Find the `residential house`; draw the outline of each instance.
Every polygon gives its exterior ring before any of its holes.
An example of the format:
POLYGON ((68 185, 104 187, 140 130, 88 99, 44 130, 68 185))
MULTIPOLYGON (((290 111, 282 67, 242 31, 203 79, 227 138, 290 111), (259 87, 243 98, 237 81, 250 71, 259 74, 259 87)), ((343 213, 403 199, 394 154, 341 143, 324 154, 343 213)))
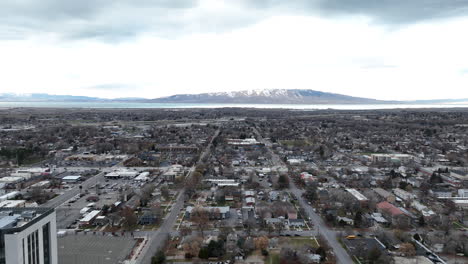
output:
POLYGON ((381 188, 376 188, 372 190, 379 195, 382 199, 390 203, 394 203, 396 198, 395 197, 393 194, 381 188))
POLYGON ((141 225, 152 225, 156 223, 157 222, 157 218, 156 215, 149 211, 147 212, 146 212, 141 216, 139 217, 138 222, 141 225))
POLYGON ((354 220, 346 217, 342 217, 338 216, 336 220, 340 223, 341 222, 345 223, 344 224, 353 226, 354 224, 354 220))
MULTIPOLYGON (((200 209, 207 211, 208 215, 211 220, 217 220, 230 218, 230 207, 228 206, 223 206, 219 207, 203 207, 200 209)), ((189 205, 186 209, 185 217, 190 218, 190 216, 195 207, 189 205)))
POLYGON ((408 224, 410 223, 410 219, 406 216, 404 212, 392 204, 386 201, 379 203, 376 206, 378 211, 388 218, 392 224, 397 225, 395 224, 402 223, 408 224))
POLYGON ((304 219, 288 219, 288 225, 291 227, 301 227, 305 226, 305 222, 304 219))

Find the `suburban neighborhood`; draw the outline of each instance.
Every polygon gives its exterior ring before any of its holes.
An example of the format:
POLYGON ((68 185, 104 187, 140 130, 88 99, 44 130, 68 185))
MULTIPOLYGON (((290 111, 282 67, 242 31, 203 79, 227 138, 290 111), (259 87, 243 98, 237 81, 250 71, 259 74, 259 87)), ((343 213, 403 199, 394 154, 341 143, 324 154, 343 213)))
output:
POLYGON ((393 110, 371 111, 289 111, 270 109, 222 109, 153 110, 65 110, 59 113, 46 110, 31 112, 19 109, 0 110, 0 202, 2 229, 9 230, 30 217, 55 219, 48 230, 54 238, 56 263, 268 263, 466 263, 468 258, 468 116, 466 111, 393 110))

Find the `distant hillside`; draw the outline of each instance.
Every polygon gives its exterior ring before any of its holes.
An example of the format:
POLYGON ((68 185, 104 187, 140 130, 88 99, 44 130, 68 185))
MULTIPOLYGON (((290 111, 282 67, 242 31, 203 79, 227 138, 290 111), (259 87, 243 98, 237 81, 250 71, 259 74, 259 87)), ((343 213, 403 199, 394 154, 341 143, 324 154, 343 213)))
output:
POLYGON ((42 93, 23 94, 5 93, 0 93, 0 101, 3 102, 146 102, 150 99, 136 98, 125 98, 109 99, 94 97, 83 96, 63 95, 53 95, 42 93))
POLYGON ((0 101, 7 102, 46 102, 50 101, 63 102, 71 101, 78 102, 99 101, 106 100, 104 99, 93 97, 82 96, 60 95, 51 95, 43 93, 22 94, 4 93, 0 95, 0 101))
POLYGON ((298 89, 273 89, 269 90, 250 90, 231 92, 205 93, 199 94, 182 94, 150 100, 153 102, 160 103, 202 103, 251 104, 370 104, 393 103, 389 101, 382 101, 373 99, 354 97, 338 94, 310 90, 298 89))
POLYGON ((6 93, 0 93, 0 102, 96 102, 123 102, 146 103, 190 103, 194 104, 199 103, 226 104, 422 104, 445 104, 449 106, 457 104, 468 104, 468 99, 448 99, 426 100, 404 101, 388 101, 363 98, 331 93, 302 89, 265 89, 263 90, 249 90, 230 92, 204 93, 198 94, 181 94, 165 97, 152 99, 138 98, 134 97, 126 98, 107 99, 103 98, 83 96, 61 95, 51 95, 43 93, 22 94, 6 93))

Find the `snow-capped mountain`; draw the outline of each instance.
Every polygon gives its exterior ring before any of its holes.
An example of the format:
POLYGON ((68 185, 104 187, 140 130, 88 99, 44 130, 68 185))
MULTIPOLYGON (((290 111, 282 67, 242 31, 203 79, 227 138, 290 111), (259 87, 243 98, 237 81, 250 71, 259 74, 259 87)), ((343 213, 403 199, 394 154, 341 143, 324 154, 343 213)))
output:
POLYGON ((263 89, 261 90, 248 90, 229 92, 203 93, 201 94, 180 94, 161 98, 153 99, 152 102, 169 103, 229 103, 252 104, 362 104, 385 103, 389 103, 386 101, 381 101, 373 99, 354 97, 338 94, 322 92, 313 90, 297 89, 263 89))
POLYGON ((0 93, 0 102, 92 102, 96 103, 103 102, 119 102, 156 103, 205 103, 228 104, 390 104, 445 104, 449 105, 460 104, 467 104, 468 99, 449 99, 427 100, 403 101, 387 101, 348 96, 344 95, 303 89, 265 89, 261 90, 248 90, 229 92, 203 93, 201 94, 181 94, 160 98, 150 99, 134 97, 109 99, 94 97, 66 95, 53 95, 42 93, 23 94, 7 93, 0 93))

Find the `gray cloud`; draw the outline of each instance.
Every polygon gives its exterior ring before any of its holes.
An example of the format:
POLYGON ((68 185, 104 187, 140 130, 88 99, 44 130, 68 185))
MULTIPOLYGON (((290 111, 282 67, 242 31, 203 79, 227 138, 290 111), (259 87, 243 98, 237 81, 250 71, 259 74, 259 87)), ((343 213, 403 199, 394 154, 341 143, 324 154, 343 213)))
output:
POLYGON ((376 22, 384 24, 407 24, 436 19, 468 15, 468 0, 287 0, 234 0, 239 8, 231 11, 225 10, 216 13, 197 8, 202 0, 43 0, 1 0, 0 5, 0 39, 19 39, 38 34, 51 33, 66 39, 98 39, 106 41, 122 41, 144 33, 170 38, 177 37, 188 33, 201 32, 222 32, 256 23, 267 17, 284 14, 291 15, 297 14, 304 15, 318 14, 324 16, 364 15, 372 17, 376 22))
POLYGON ((257 0, 253 1, 247 0, 242 0, 244 4, 254 8, 276 10, 280 12, 289 13, 293 11, 298 13, 309 14, 313 13, 325 16, 330 16, 363 15, 372 17, 376 22, 384 24, 409 24, 431 20, 462 16, 468 16, 468 0, 297 0, 293 1, 275 0, 257 0))
POLYGON ((107 40, 115 40, 131 37, 150 30, 154 30, 163 34, 167 31, 174 30, 181 27, 183 22, 179 17, 192 8, 197 6, 197 0, 117 0, 43 0, 39 1, 33 0, 2 0, 0 4, 0 38, 7 39, 25 38, 31 35, 46 33, 53 33, 60 37, 74 39, 97 38, 107 40))
POLYGON ((468 15, 468 0, 322 0, 320 3, 320 9, 327 14, 340 14, 345 15, 350 14, 357 15, 361 14, 371 16, 381 23, 390 24, 403 24, 414 23, 423 21, 468 15))

